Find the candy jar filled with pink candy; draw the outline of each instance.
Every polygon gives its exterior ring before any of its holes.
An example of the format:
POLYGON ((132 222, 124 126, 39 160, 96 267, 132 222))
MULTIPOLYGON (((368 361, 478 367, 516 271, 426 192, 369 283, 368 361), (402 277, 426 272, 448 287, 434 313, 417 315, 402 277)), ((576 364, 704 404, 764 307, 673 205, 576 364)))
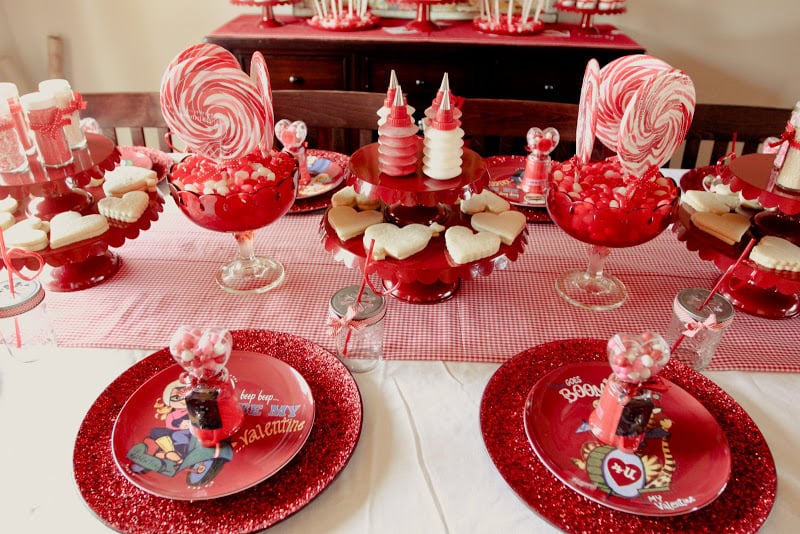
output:
POLYGON ((560 296, 575 306, 599 311, 616 308, 624 303, 628 291, 619 279, 603 272, 611 248, 636 246, 655 238, 669 225, 680 192, 675 183, 661 174, 659 168, 668 161, 682 142, 691 123, 695 105, 695 91, 692 81, 686 74, 651 56, 638 54, 623 57, 613 61, 601 69, 594 59, 587 64, 582 87, 576 136, 576 156, 552 167, 546 201, 549 214, 555 223, 572 237, 589 245, 589 261, 586 269, 574 269, 561 274, 556 283, 560 296), (590 161, 595 138, 617 155, 602 161, 590 161))
POLYGON ((195 328, 183 326, 176 331, 171 340, 169 347, 172 357, 184 369, 179 379, 187 385, 184 391, 184 396, 191 425, 190 429, 192 433, 204 447, 211 447, 229 437, 239 429, 244 419, 244 413, 234 394, 235 384, 226 367, 232 348, 232 338, 229 330, 218 328, 195 328))
POLYGON ((666 386, 658 379, 657 375, 669 361, 670 351, 666 340, 659 334, 652 332, 646 332, 641 335, 617 334, 610 339, 607 345, 607 354, 612 372, 605 384, 599 401, 589 417, 589 428, 596 438, 603 443, 627 452, 634 452, 641 444, 654 407, 653 396, 665 390, 666 386))
POLYGON ((214 231, 231 233, 238 244, 238 256, 221 266, 215 277, 219 286, 228 292, 240 294, 265 292, 280 285, 284 280, 285 270, 279 260, 255 254, 253 243, 256 230, 273 222, 287 212, 294 202, 297 188, 297 162, 291 154, 273 150, 274 117, 271 88, 265 59, 258 51, 253 55, 250 75, 244 74, 233 54, 216 45, 202 44, 189 47, 174 58, 163 75, 161 87, 161 110, 170 129, 187 147, 191 155, 174 166, 168 179, 172 197, 186 216, 200 226, 214 231))

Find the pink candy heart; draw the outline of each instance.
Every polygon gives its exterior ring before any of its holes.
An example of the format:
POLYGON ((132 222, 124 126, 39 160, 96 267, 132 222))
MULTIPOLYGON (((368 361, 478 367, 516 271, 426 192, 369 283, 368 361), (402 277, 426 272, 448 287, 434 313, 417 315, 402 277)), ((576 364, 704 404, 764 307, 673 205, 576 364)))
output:
POLYGON ((284 148, 291 151, 300 147, 305 141, 307 134, 307 125, 302 121, 297 121, 291 122, 286 119, 281 119, 274 127, 276 137, 280 141, 284 148))
POLYGON ((195 378, 206 379, 215 377, 224 370, 232 349, 232 338, 230 332, 226 329, 214 327, 208 328, 202 328, 182 326, 175 333, 170 342, 169 348, 174 360, 185 369, 188 374, 195 378))
POLYGON ((623 333, 617 334, 610 339, 607 345, 607 355, 612 369, 617 378, 622 381, 636 384, 644 382, 651 378, 661 371, 668 361, 670 356, 670 348, 666 341, 661 335, 651 332, 646 332, 638 336, 623 333))
POLYGON ((526 137, 528 147, 531 151, 535 151, 542 154, 549 154, 558 145, 560 138, 558 131, 555 128, 549 127, 543 130, 534 126, 528 130, 526 137))

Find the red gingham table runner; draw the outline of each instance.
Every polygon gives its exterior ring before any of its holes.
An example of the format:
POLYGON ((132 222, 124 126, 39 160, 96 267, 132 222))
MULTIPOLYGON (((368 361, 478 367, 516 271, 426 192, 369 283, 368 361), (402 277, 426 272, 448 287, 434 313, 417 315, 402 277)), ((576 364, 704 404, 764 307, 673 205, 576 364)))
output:
MULTIPOLYGON (((158 349, 166 345, 178 325, 260 328, 297 334, 333 350, 326 323, 329 298, 338 288, 360 283, 360 270, 346 267, 323 248, 318 232, 321 213, 288 215, 257 233, 255 251, 278 258, 288 270, 285 284, 265 294, 241 296, 229 294, 219 289, 213 279, 217 267, 237 253, 233 237, 202 229, 177 212, 168 198, 166 210, 150 229, 117 250, 123 261, 120 271, 107 281, 88 289, 72 292, 48 292, 46 300, 60 346, 158 349)), ((653 241, 637 247, 613 250, 605 269, 623 280, 629 291, 628 301, 615 311, 593 312, 578 309, 561 300, 553 285, 557 275, 568 268, 587 266, 587 246, 568 236, 553 224, 527 225, 528 244, 523 254, 506 269, 462 284, 454 299, 429 305, 409 304, 389 297, 385 329, 385 358, 400 359, 502 362, 525 349, 544 342, 575 337, 607 338, 618 332, 667 331, 674 294, 686 287, 712 287, 720 271, 685 248, 668 229, 653 241)), ((800 319, 768 320, 737 312, 708 370, 732 370, 800 372, 800 319)))

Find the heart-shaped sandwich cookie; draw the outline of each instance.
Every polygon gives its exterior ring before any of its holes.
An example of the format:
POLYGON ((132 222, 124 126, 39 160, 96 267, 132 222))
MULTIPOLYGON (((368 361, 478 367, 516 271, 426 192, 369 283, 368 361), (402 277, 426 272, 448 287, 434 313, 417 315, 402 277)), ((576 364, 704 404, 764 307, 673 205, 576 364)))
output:
POLYGON ((372 257, 377 260, 381 260, 389 256, 399 260, 405 259, 425 249, 432 237, 444 231, 444 227, 436 223, 429 226, 415 223, 407 225, 402 228, 390 223, 382 223, 368 227, 364 234, 363 241, 366 252, 372 244, 372 257))
POLYGON ((713 193, 708 191, 690 190, 684 193, 681 197, 681 203, 690 207, 695 211, 700 212, 709 212, 719 214, 727 213, 736 208, 739 203, 739 199, 737 195, 729 195, 713 193))
POLYGON ((476 234, 470 229, 464 226, 451 226, 445 233, 445 237, 446 249, 453 261, 459 264, 466 264, 492 255, 498 252, 501 242, 499 236, 489 232, 479 232, 476 234))
POLYGON ((345 241, 361 234, 369 227, 382 222, 383 218, 382 214, 378 211, 373 210, 357 211, 353 208, 348 206, 333 206, 328 212, 328 221, 335 231, 340 240, 345 241))
POLYGON ((83 215, 74 211, 67 211, 58 214, 51 219, 50 224, 50 247, 54 249, 61 247, 83 240, 92 238, 101 235, 109 229, 108 223, 105 217, 99 214, 83 215))
POLYGON ((8 248, 17 248, 28 251, 33 252, 45 249, 49 243, 48 234, 49 224, 35 217, 32 217, 18 222, 3 232, 5 243, 8 248))
POLYGON ((380 207, 380 201, 377 199, 370 199, 365 195, 360 193, 356 193, 353 186, 347 186, 332 194, 331 201, 332 206, 343 206, 356 207, 361 210, 373 210, 380 207))
POLYGON ((124 222, 131 223, 138 220, 149 204, 149 194, 144 191, 131 191, 124 194, 121 198, 117 197, 107 197, 103 198, 98 201, 98 210, 100 214, 108 218, 124 222))
POLYGON ((748 218, 738 213, 731 213, 717 214, 710 212, 696 212, 691 215, 691 220, 694 225, 701 230, 717 238, 730 245, 738 243, 750 226, 750 222, 748 218))
POLYGON ((0 201, 0 212, 6 212, 11 213, 15 212, 19 205, 17 200, 13 197, 9 195, 1 200, 0 201))
POLYGON ((132 166, 120 166, 105 173, 105 181, 102 186, 106 196, 121 196, 130 191, 155 191, 157 186, 158 180, 157 174, 153 170, 132 166))
POLYGON ((497 213, 508 211, 510 208, 510 203, 506 200, 489 189, 484 189, 481 193, 472 196, 461 201, 460 207, 462 212, 468 214, 473 214, 486 211, 497 213))
POLYGON ((800 271, 800 247, 783 238, 775 236, 764 236, 751 251, 749 256, 751 260, 760 265, 769 269, 791 271, 796 272, 800 271))
POLYGON ((507 211, 497 214, 485 212, 474 214, 471 218, 471 227, 477 231, 487 231, 498 235, 504 244, 510 245, 523 230, 526 223, 526 218, 524 214, 518 211, 507 211))

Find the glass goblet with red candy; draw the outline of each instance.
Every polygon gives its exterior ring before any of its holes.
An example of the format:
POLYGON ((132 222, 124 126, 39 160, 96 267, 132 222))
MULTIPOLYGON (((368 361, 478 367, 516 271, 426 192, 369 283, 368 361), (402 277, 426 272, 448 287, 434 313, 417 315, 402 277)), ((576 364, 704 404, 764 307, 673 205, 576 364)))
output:
POLYGON ((553 221, 570 236, 589 245, 587 269, 573 269, 561 274, 555 283, 559 294, 572 305, 593 310, 606 310, 618 307, 625 301, 627 293, 625 286, 619 279, 604 272, 605 263, 611 248, 632 247, 646 242, 657 236, 668 226, 679 192, 674 182, 663 176, 655 169, 641 178, 625 175, 616 157, 581 165, 574 158, 566 162, 554 164, 550 177, 546 203, 548 211, 553 221))

